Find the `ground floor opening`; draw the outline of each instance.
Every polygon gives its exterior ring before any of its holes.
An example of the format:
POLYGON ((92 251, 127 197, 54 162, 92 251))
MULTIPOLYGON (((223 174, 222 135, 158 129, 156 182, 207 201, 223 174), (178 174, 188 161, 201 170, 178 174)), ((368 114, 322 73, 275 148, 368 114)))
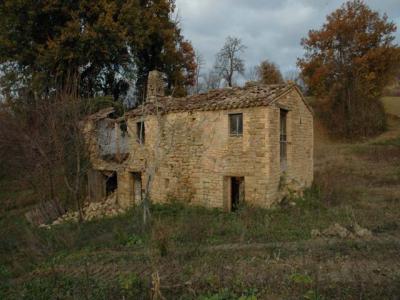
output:
POLYGON ((224 206, 226 211, 231 211, 233 212, 238 210, 240 206, 245 202, 245 178, 238 176, 228 176, 224 178, 224 206))
POLYGON ((118 186, 118 179, 117 172, 113 171, 111 172, 105 172, 102 174, 106 177, 105 178, 106 196, 108 196, 115 192, 117 190, 118 186))
POLYGON ((118 187, 118 177, 116 171, 100 170, 90 169, 92 170, 88 170, 87 176, 88 184, 88 194, 90 202, 98 202, 103 201, 105 197, 107 197, 116 191, 118 187))
POLYGON ((244 177, 231 177, 231 211, 236 211, 239 207, 244 201, 244 177))
POLYGON ((133 202, 136 204, 140 204, 142 201, 142 174, 139 172, 132 172, 131 175, 132 182, 133 188, 133 202))

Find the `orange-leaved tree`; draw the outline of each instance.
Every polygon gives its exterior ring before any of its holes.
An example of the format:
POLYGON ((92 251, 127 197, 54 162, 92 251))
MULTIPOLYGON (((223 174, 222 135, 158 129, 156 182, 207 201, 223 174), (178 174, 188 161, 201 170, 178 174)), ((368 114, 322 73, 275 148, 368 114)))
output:
POLYGON ((279 84, 284 82, 283 77, 277 65, 274 63, 267 60, 265 60, 261 62, 261 63, 257 68, 257 76, 260 82, 264 83, 265 84, 279 84))
POLYGON ((394 23, 388 21, 388 17, 372 10, 362 0, 355 0, 347 2, 327 17, 327 21, 320 30, 311 30, 306 38, 301 41, 306 52, 304 58, 298 60, 298 65, 302 71, 302 76, 309 88, 310 92, 320 99, 324 99, 323 119, 334 133, 347 138, 353 138, 369 136, 383 131, 386 126, 386 120, 382 105, 379 99, 385 86, 395 74, 396 67, 400 61, 400 52, 398 46, 394 43, 396 27, 394 23))

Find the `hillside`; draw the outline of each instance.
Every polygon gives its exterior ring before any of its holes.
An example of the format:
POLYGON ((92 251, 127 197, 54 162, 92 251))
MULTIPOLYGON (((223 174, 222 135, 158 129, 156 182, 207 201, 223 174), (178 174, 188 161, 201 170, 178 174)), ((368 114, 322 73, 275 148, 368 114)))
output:
MULTIPOLYGON (((197 207, 188 208, 176 203, 169 205, 152 207, 152 226, 150 230, 142 227, 140 209, 129 211, 126 215, 80 224, 55 225, 51 230, 34 228, 27 224, 22 214, 28 209, 24 202, 0 213, 0 299, 150 299, 306 299, 386 299, 400 294, 400 117, 400 98, 384 98, 384 104, 390 116, 388 131, 376 138, 353 144, 330 141, 317 121, 315 139, 315 185, 305 193, 304 197, 289 199, 274 209, 266 210, 243 207, 236 213, 229 214, 197 207)), ((14 201, 18 194, 3 192, 2 197, 14 201)), ((25 192, 22 199, 30 193, 25 192)))
POLYGON ((385 107, 385 110, 390 114, 397 115, 395 116, 400 116, 400 97, 384 97, 382 100, 385 107))

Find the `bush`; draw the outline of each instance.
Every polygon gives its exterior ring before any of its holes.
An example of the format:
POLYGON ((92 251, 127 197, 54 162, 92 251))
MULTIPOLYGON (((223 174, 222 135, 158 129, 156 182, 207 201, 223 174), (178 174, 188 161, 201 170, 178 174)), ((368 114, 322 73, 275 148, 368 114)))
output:
POLYGON ((130 274, 120 275, 119 280, 119 284, 124 294, 123 299, 140 299, 143 294, 145 294, 148 289, 145 282, 135 273, 128 273, 130 274))
POLYGON ((316 102, 314 105, 314 109, 318 117, 324 125, 334 137, 349 139, 359 139, 373 136, 383 132, 387 129, 387 123, 386 116, 382 102, 377 99, 353 99, 352 110, 351 112, 345 111, 341 105, 342 101, 316 102))
POLYGON ((200 296, 198 299, 201 300, 257 300, 257 295, 256 297, 257 290, 255 290, 251 289, 242 293, 238 295, 238 294, 228 289, 223 289, 218 292, 219 293, 212 294, 214 293, 208 293, 210 294, 200 296))

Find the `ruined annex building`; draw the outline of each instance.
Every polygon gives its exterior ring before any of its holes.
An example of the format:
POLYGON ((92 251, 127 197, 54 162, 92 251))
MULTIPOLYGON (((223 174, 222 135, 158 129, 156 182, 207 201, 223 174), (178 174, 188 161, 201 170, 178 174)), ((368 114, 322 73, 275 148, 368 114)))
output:
POLYGON ((147 190, 151 201, 157 203, 176 201, 197 205, 234 210, 240 203, 268 207, 282 199, 285 190, 299 191, 311 185, 313 178, 313 114, 298 88, 294 84, 270 85, 249 84, 244 87, 227 88, 182 98, 164 97, 164 87, 161 74, 154 70, 149 76, 146 103, 129 111, 121 118, 113 118, 113 109, 105 109, 89 117, 86 126, 87 139, 90 146, 92 169, 88 172, 89 194, 92 201, 102 200, 107 194, 116 191, 119 205, 126 207, 140 203, 147 190))

